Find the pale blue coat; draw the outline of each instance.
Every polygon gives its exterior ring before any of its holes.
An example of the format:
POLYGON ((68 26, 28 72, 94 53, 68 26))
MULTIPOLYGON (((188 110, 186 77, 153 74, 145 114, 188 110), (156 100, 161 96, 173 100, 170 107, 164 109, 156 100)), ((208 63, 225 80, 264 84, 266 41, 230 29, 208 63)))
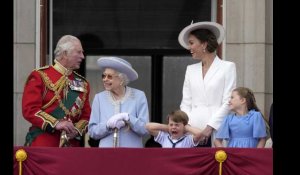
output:
POLYGON ((129 113, 130 120, 130 129, 124 127, 119 130, 118 138, 119 142, 119 147, 134 147, 139 148, 143 147, 142 138, 150 133, 145 129, 145 124, 149 122, 149 113, 147 100, 144 92, 140 90, 128 87, 126 87, 126 92, 124 97, 120 103, 114 101, 110 92, 111 91, 104 91, 96 94, 93 101, 91 115, 88 127, 88 131, 90 136, 94 139, 101 139, 98 147, 113 147, 113 131, 106 128, 106 124, 109 118, 113 115, 118 113, 123 112, 129 113))

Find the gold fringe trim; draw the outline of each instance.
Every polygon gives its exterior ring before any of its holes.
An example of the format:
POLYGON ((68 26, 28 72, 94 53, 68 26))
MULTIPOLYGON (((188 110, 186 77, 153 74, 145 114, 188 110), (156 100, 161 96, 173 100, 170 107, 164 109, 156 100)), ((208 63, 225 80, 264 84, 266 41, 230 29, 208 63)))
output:
MULTIPOLYGON (((60 108, 64 111, 66 116, 70 116, 74 117, 81 114, 81 111, 84 105, 85 100, 86 102, 87 91, 84 91, 83 94, 82 98, 82 102, 78 107, 77 109, 71 111, 65 107, 65 106, 62 102, 60 94, 63 89, 65 93, 67 93, 67 90, 64 89, 68 88, 68 86, 70 82, 70 81, 67 77, 63 75, 56 83, 53 83, 47 75, 47 74, 41 71, 38 71, 40 74, 44 83, 48 89, 52 90, 55 94, 53 98, 45 105, 42 108, 43 110, 47 108, 57 100, 58 100, 60 108)), ((87 89, 87 82, 84 82, 84 89, 87 89)), ((67 94, 64 94, 65 97, 67 94)))
POLYGON ((86 132, 85 131, 88 125, 88 121, 86 120, 82 120, 78 121, 75 125, 75 129, 76 128, 80 135, 80 136, 84 135, 82 134, 86 132))

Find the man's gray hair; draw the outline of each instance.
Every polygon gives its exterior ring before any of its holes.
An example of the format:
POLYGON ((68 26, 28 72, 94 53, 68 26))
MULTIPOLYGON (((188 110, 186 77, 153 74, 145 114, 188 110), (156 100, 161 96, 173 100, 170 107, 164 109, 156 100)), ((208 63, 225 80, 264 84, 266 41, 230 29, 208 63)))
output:
POLYGON ((60 38, 58 42, 54 51, 55 57, 55 59, 60 59, 60 57, 64 51, 67 51, 67 53, 74 48, 74 42, 76 42, 80 41, 77 37, 70 35, 64 35, 64 36, 60 38))

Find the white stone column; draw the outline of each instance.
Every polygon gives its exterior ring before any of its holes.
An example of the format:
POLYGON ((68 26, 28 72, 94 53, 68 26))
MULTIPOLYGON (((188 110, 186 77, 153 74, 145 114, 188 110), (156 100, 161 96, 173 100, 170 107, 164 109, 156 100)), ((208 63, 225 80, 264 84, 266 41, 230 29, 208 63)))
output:
POLYGON ((14 62, 14 81, 14 123, 13 127, 14 129, 14 146, 22 146, 25 142, 25 136, 27 132, 30 125, 23 117, 22 114, 21 102, 22 98, 24 85, 28 75, 34 69, 35 65, 35 8, 36 0, 14 0, 14 62))
POLYGON ((268 116, 269 107, 273 99, 273 56, 272 52, 273 44, 272 37, 273 29, 271 20, 272 18, 273 5, 272 0, 226 0, 226 60, 235 62, 237 67, 237 86, 244 86, 253 90, 256 98, 258 107, 260 108, 264 115, 268 116))

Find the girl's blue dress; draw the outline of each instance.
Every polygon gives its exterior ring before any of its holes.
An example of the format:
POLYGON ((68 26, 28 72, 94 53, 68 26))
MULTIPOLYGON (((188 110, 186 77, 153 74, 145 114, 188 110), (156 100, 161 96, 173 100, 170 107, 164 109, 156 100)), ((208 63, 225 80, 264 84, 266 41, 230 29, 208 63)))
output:
POLYGON ((228 147, 249 148, 256 148, 258 143, 259 139, 267 136, 266 130, 266 126, 263 117, 260 112, 258 112, 254 110, 250 110, 247 114, 242 116, 238 116, 235 114, 229 114, 224 120, 222 124, 216 134, 216 138, 228 140, 228 147))

